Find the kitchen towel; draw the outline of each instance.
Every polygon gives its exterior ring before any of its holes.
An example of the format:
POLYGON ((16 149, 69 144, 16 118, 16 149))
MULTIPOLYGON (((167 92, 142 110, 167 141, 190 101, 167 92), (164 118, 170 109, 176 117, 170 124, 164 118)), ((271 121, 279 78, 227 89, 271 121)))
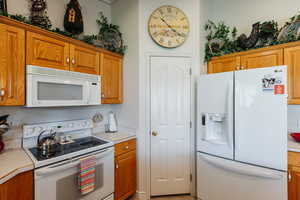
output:
POLYGON ((90 156, 82 159, 80 159, 80 163, 79 182, 79 188, 81 192, 82 195, 84 195, 94 191, 95 187, 95 173, 96 161, 96 157, 94 156, 90 156))

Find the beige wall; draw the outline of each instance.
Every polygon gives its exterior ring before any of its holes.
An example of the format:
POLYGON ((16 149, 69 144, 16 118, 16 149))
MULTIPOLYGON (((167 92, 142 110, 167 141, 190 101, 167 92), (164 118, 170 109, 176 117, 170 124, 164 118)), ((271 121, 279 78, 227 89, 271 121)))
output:
MULTIPOLYGON (((110 6, 97 0, 79 0, 80 6, 81 4, 84 23, 84 34, 98 34, 98 27, 96 23, 96 19, 100 16, 97 14, 101 11, 111 20, 111 11, 110 6)), ((48 4, 48 15, 54 27, 59 27, 57 28, 63 29, 63 22, 66 5, 70 0, 47 0, 48 4)), ((8 12, 11 14, 20 14, 28 16, 30 14, 29 9, 29 0, 8 0, 7 2, 8 12)))
POLYGON ((249 34, 251 32, 252 26, 255 22, 261 21, 262 22, 268 20, 275 20, 282 24, 286 21, 291 17, 296 14, 300 11, 300 1, 298 0, 242 0, 202 0, 205 1, 209 1, 210 7, 209 18, 216 21, 224 21, 228 24, 232 26, 236 26, 240 32, 238 33, 245 33, 249 34))
POLYGON ((125 44, 128 48, 124 57, 123 73, 124 83, 124 103, 121 105, 112 105, 119 117, 119 124, 120 124, 131 129, 136 130, 138 125, 138 101, 139 103, 138 94, 139 82, 138 78, 139 66, 139 34, 138 30, 139 16, 139 0, 119 0, 112 4, 112 22, 119 25, 122 33, 125 44))

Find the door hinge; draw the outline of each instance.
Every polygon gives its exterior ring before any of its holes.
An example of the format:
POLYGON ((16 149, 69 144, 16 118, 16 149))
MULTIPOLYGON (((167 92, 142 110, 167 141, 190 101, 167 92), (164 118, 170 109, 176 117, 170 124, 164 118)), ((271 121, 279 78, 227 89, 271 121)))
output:
POLYGON ((190 121, 190 128, 192 128, 192 121, 190 121))
POLYGON ((193 178, 191 173, 190 176, 190 182, 192 182, 192 178, 193 178))

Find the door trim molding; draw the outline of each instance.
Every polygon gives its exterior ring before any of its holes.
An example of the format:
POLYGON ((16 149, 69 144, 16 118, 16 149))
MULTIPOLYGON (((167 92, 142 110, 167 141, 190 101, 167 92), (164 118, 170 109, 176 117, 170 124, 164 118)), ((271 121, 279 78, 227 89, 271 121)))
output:
POLYGON ((191 188, 190 190, 192 195, 196 196, 196 163, 195 138, 196 122, 195 118, 196 114, 195 107, 196 89, 195 87, 197 70, 194 70, 196 66, 191 63, 194 57, 192 54, 184 53, 180 54, 176 53, 149 52, 145 54, 146 65, 140 73, 141 74, 140 79, 141 85, 144 89, 144 93, 140 94, 140 101, 139 105, 141 109, 139 110, 140 120, 138 133, 138 183, 139 185, 137 193, 141 200, 142 199, 149 200, 151 192, 151 154, 150 156, 151 151, 150 130, 151 132, 150 121, 150 96, 150 77, 151 57, 175 57, 190 58, 190 66, 192 70, 191 80, 191 86, 190 99, 191 103, 190 110, 190 118, 192 122, 193 126, 190 130, 190 144, 191 148, 190 157, 190 165, 191 173, 193 178, 191 184, 191 188))

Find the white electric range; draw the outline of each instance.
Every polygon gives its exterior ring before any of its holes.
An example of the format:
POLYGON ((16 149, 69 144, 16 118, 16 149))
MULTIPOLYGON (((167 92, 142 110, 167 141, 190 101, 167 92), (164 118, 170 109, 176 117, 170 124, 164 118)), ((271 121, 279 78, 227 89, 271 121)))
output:
POLYGON ((27 125, 23 126, 23 147, 34 163, 35 169, 34 173, 35 183, 35 200, 92 200, 113 199, 114 185, 114 150, 113 143, 93 136, 92 134, 93 122, 89 120, 84 120, 66 121, 50 123, 27 125), (97 158, 95 175, 96 177, 95 190, 87 195, 81 195, 78 185, 78 179, 80 159, 94 155, 97 158), (51 132, 56 132, 58 137, 62 139, 63 142, 58 145, 54 153, 45 156, 37 147, 37 141, 38 137, 42 131, 51 132), (63 141, 63 138, 68 138, 69 141, 63 141))

